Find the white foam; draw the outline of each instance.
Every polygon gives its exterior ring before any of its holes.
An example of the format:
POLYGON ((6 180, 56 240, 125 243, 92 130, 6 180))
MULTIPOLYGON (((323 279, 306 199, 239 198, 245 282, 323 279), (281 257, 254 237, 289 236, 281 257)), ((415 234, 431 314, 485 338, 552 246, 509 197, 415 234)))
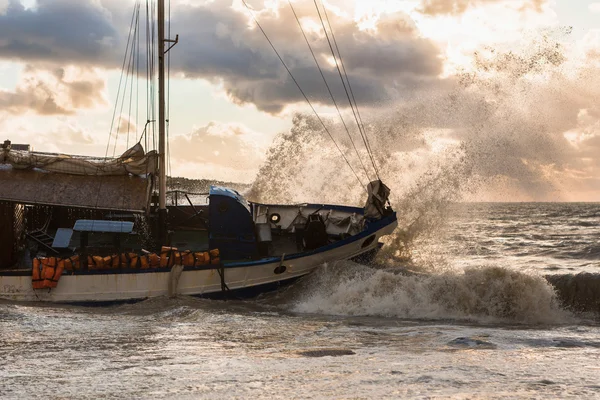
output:
POLYGON ((311 276, 305 284, 309 289, 302 293, 291 308, 297 312, 357 316, 379 316, 418 319, 459 319, 483 321, 506 321, 530 324, 566 322, 570 320, 569 314, 560 308, 552 286, 544 278, 500 267, 487 267, 469 268, 459 272, 449 271, 438 274, 418 274, 407 275, 379 269, 375 269, 349 262, 343 262, 324 267, 311 276))

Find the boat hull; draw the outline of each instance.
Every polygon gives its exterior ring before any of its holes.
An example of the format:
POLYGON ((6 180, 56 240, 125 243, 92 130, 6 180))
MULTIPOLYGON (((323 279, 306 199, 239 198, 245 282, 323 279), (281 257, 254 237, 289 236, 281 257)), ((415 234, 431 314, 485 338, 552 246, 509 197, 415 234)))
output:
POLYGON ((169 269, 139 270, 103 270, 81 271, 71 274, 64 274, 55 289, 32 289, 31 274, 26 271, 0 271, 0 298, 13 301, 64 303, 103 303, 132 301, 176 294, 180 295, 203 296, 220 295, 255 288, 257 294, 263 289, 273 288, 279 283, 285 283, 304 276, 325 263, 350 259, 375 250, 379 245, 379 238, 389 234, 397 227, 396 216, 390 216, 374 223, 367 229, 359 234, 310 252, 295 254, 278 258, 273 257, 249 262, 226 263, 222 265, 211 265, 200 267, 185 267, 181 273, 176 286, 172 285, 175 272, 169 269))

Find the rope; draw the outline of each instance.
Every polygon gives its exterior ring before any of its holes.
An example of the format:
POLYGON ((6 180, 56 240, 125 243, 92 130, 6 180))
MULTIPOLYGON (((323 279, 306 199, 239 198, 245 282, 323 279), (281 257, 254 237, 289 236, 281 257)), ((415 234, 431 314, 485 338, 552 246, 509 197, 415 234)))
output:
POLYGON ((362 134, 363 140, 368 151, 370 157, 378 179, 380 180, 379 171, 375 161, 370 143, 368 139, 367 132, 364 125, 351 85, 337 42, 328 15, 327 10, 324 5, 322 0, 320 1, 323 6, 324 13, 333 39, 336 50, 338 54, 344 75, 348 84, 348 87, 354 103, 354 107, 356 108, 356 113, 360 122, 359 128, 362 128, 362 134))
POLYGON ((277 56, 293 81, 308 104, 328 135, 343 158, 351 170, 362 187, 366 189, 364 185, 356 173, 354 169, 336 142, 328 129, 303 90, 295 78, 287 65, 284 61, 281 56, 256 18, 254 12, 246 2, 246 0, 242 0, 243 3, 250 12, 254 21, 263 34, 266 39, 277 56))
MULTIPOLYGON (((132 92, 133 86, 133 77, 134 55, 135 34, 136 34, 134 29, 134 36, 132 40, 132 45, 129 54, 127 54, 127 49, 125 54, 129 56, 129 61, 127 65, 127 71, 121 104, 119 119, 119 123, 117 124, 117 128, 115 137, 115 141, 113 147, 113 152, 112 156, 115 157, 118 140, 121 124, 126 94, 127 96, 127 86, 131 74, 132 80, 130 88, 132 92)), ((129 112, 129 117, 131 114, 131 95, 130 97, 129 112)), ((129 119, 128 117, 127 138, 129 137, 129 119)), ((132 26, 133 28, 133 21, 132 26)))
MULTIPOLYGON (((131 114, 133 95, 133 89, 134 85, 133 78, 135 70, 135 64, 136 46, 137 42, 136 40, 139 35, 138 29, 139 17, 139 9, 136 15, 136 19, 134 31, 134 36, 132 50, 132 56, 130 60, 132 80, 130 88, 129 105, 128 115, 129 115, 128 121, 127 132, 127 148, 129 148, 129 140, 131 120, 131 114)), ((139 54, 139 50, 137 48, 138 52, 139 54)), ((136 8, 137 10, 137 3, 136 8)))
MULTIPOLYGON (((149 8, 149 4, 148 0, 146 0, 146 57, 146 118, 149 123, 150 119, 150 81, 151 83, 150 74, 150 64, 151 50, 149 45, 150 29, 149 25, 150 23, 149 19, 150 15, 149 8)), ((145 137, 145 146, 146 150, 149 150, 149 143, 148 134, 145 137)), ((147 127, 147 123, 144 132, 147 127)))
MULTIPOLYGON (((171 170, 170 147, 170 142, 169 138, 170 128, 170 62, 171 60, 170 51, 167 54, 167 88, 166 92, 167 96, 166 119, 166 135, 167 155, 166 153, 167 161, 167 175, 171 177, 171 170)), ((171 0, 168 0, 168 38, 171 39, 171 0)))
MULTIPOLYGON (((121 92, 121 86, 126 63, 129 55, 130 63, 133 56, 133 52, 135 36, 132 39, 132 32, 134 29, 134 21, 136 21, 136 15, 139 15, 139 4, 135 5, 133 10, 130 26, 123 62, 117 93, 117 99, 115 103, 107 145, 105 153, 104 161, 108 160, 108 152, 110 147, 111 137, 114 125, 116 113, 121 92), (131 54, 130 52, 130 42, 131 44, 131 54)), ((103 183, 106 178, 105 176, 101 176, 98 180, 98 188, 96 194, 95 208, 98 208, 99 201, 103 183)), ((129 64, 127 67, 127 73, 125 85, 123 92, 123 99, 121 105, 121 113, 123 106, 125 97, 127 90, 127 83, 129 75, 129 64)), ((113 149, 113 157, 118 139, 118 126, 117 128, 117 134, 115 138, 115 143, 113 149)), ((99 165, 96 170, 96 178, 98 178, 101 166, 99 165)), ((123 196, 123 202, 125 201, 123 196)))
MULTIPOLYGON (((150 64, 151 68, 151 94, 150 92, 151 100, 151 120, 156 120, 156 106, 155 89, 156 85, 155 62, 157 56, 156 51, 156 39, 155 16, 156 10, 155 3, 152 1, 150 10, 151 30, 150 42, 151 56, 150 64)), ((157 142, 156 131, 155 127, 153 125, 152 133, 153 133, 152 137, 153 149, 156 150, 158 146, 157 142)))
POLYGON ((311 45, 310 44, 293 6, 290 0, 287 1, 292 11, 309 49, 318 69, 331 98, 339 116, 346 131, 352 145, 356 153, 360 163, 363 169, 368 180, 370 180, 368 172, 357 149, 353 139, 345 122, 343 118, 340 110, 333 94, 327 82, 323 72, 315 55, 311 45))
MULTIPOLYGON (((344 88, 345 92, 353 113, 362 138, 366 149, 371 159, 376 175, 379 179, 378 171, 368 144, 362 129, 361 124, 358 119, 347 87, 341 72, 340 67, 338 63, 337 58, 327 31, 326 27, 316 0, 313 0, 320 20, 328 43, 335 62, 336 67, 344 88)), ((333 37, 333 30, 331 29, 331 25, 328 19, 328 23, 333 37)), ((340 55, 340 63, 341 61, 341 53, 340 55)), ((326 13, 326 10, 324 6, 323 7, 326 13)), ((336 47, 337 49, 337 42, 336 47)), ((339 47, 338 52, 339 54, 339 47)), ((348 83, 349 86, 349 80, 348 83)))
POLYGON ((120 93, 123 75, 125 70, 125 66, 126 64, 133 26, 133 24, 136 12, 134 7, 134 11, 132 14, 129 33, 125 52, 123 62, 119 83, 117 93, 117 100, 114 107, 111 125, 109 133, 109 137, 105 153, 105 158, 108 158, 108 153, 110 146, 112 132, 117 109, 118 105, 118 101, 120 93))
POLYGON ((136 78, 137 76, 136 83, 136 128, 140 127, 139 126, 139 90, 140 72, 139 74, 140 66, 140 29, 139 16, 141 4, 138 0, 138 16, 137 27, 138 31, 137 40, 137 55, 136 78))

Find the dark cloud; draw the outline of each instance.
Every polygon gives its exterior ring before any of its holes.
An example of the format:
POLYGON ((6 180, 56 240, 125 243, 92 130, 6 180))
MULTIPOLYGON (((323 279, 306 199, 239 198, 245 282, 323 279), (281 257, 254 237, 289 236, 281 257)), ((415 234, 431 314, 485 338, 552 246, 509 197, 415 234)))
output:
POLYGON ((27 9, 17 0, 10 0, 8 8, 0 16, 0 58, 33 62, 38 61, 62 63, 102 64, 114 61, 114 49, 121 45, 121 37, 110 12, 98 1, 48 0, 37 0, 37 7, 27 9))
MULTIPOLYGON (((231 3, 220 1, 197 4, 179 4, 172 9, 172 32, 180 34, 180 42, 172 51, 172 68, 191 79, 205 79, 221 85, 234 102, 241 104, 253 103, 261 110, 273 113, 279 113, 287 104, 305 101, 261 33, 250 20, 248 13, 232 8, 231 3)), ((40 0, 36 9, 25 9, 17 0, 12 0, 5 14, 0 16, 0 57, 6 59, 63 64, 95 65, 119 69, 121 64, 129 27, 131 8, 113 1, 40 0)), ((364 105, 374 105, 432 85, 443 70, 439 49, 430 41, 421 37, 413 22, 406 14, 397 13, 383 17, 373 31, 360 30, 355 22, 331 14, 332 23, 357 99, 364 105)), ((331 101, 289 6, 283 2, 277 11, 261 10, 256 16, 307 94, 313 100, 332 106, 331 101)), ((332 56, 324 36, 319 32, 310 31, 309 39, 336 97, 345 98, 337 70, 328 61, 332 56)), ((300 18, 316 20, 317 11, 307 1, 296 5, 300 18)))
MULTIPOLYGON (((173 24, 183 39, 174 55, 173 63, 189 77, 202 78, 220 82, 230 97, 238 103, 253 103, 261 110, 277 113, 287 104, 304 100, 302 96, 261 33, 253 24, 249 24, 248 16, 233 10, 222 3, 213 3, 203 6, 182 6, 182 10, 174 14, 173 24)), ((382 19, 377 26, 377 32, 359 30, 355 22, 333 17, 334 29, 355 93, 362 103, 372 104, 389 100, 408 89, 413 90, 423 87, 435 80, 442 70, 442 62, 439 56, 439 49, 430 41, 420 37, 417 30, 405 14, 398 13, 382 19)), ((262 12, 256 16, 309 98, 331 105, 331 101, 295 19, 287 4, 282 3, 282 7, 275 12, 262 12)), ((309 40, 336 97, 345 97, 337 70, 326 60, 332 56, 325 37, 316 32, 309 32, 309 40)), ((316 11, 303 3, 297 6, 297 13, 302 18, 316 19, 316 11)))

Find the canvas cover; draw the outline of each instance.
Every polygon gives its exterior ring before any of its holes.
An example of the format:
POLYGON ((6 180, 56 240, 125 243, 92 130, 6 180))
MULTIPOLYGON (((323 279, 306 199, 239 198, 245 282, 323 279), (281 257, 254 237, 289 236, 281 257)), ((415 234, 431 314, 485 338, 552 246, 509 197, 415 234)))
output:
POLYGON ((380 219, 386 214, 385 204, 388 200, 390 194, 390 190, 381 180, 376 180, 371 182, 367 185, 368 197, 367 201, 365 205, 365 210, 364 214, 365 218, 374 219, 380 219))
POLYGON ((157 152, 144 153, 142 145, 137 144, 117 158, 99 158, 24 151, 12 149, 9 141, 0 150, 0 200, 24 204, 37 204, 112 210, 144 211, 148 208, 152 177, 157 168, 157 152))
POLYGON ((151 179, 128 175, 114 176, 89 176, 62 174, 41 171, 35 169, 21 170, 6 166, 0 165, 0 200, 8 201, 21 204, 36 204, 111 210, 122 210, 140 212, 145 211, 148 207, 151 179))
POLYGON ((9 164, 15 169, 27 169, 36 168, 51 172, 76 175, 110 176, 121 175, 130 175, 144 176, 156 173, 158 156, 155 150, 145 153, 143 147, 138 143, 118 157, 114 158, 104 158, 77 156, 71 155, 25 151, 12 149, 9 145, 0 149, 0 164, 9 164))

